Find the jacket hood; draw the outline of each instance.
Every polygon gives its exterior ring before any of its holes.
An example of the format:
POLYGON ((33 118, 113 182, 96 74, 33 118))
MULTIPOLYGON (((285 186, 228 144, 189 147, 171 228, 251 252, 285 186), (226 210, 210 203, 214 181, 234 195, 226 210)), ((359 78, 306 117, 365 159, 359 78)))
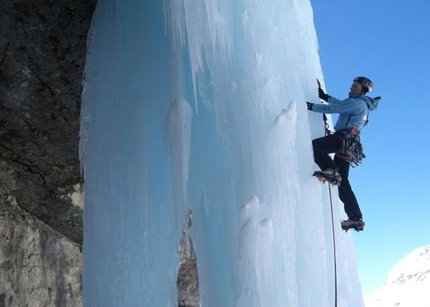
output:
POLYGON ((373 98, 366 96, 364 98, 368 107, 371 111, 376 109, 378 105, 381 98, 380 96, 373 98))

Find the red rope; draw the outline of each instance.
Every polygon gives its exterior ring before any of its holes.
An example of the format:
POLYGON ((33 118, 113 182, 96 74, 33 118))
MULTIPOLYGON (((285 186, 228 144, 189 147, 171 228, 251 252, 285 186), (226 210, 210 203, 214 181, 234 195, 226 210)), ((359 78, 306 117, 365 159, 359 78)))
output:
MULTIPOLYGON (((328 184, 330 203, 331 214, 332 230, 333 249, 334 257, 334 278, 335 288, 334 286, 335 292, 335 302, 334 306, 337 307, 338 305, 338 289, 337 284, 338 286, 337 277, 337 265, 336 256, 337 254, 336 249, 335 230, 334 219, 333 206, 332 195, 331 186, 332 185, 328 184)), ((324 125, 325 131, 325 135, 327 136, 331 134, 331 131, 329 130, 329 126, 327 123, 327 119, 326 114, 323 114, 324 125)))
POLYGON ((338 298, 337 300, 338 295, 337 282, 337 270, 336 251, 336 246, 334 222, 333 206, 332 197, 331 187, 329 184, 329 188, 330 204, 331 209, 332 229, 333 248, 334 256, 334 271, 335 295, 335 307, 339 306, 337 304, 338 298))

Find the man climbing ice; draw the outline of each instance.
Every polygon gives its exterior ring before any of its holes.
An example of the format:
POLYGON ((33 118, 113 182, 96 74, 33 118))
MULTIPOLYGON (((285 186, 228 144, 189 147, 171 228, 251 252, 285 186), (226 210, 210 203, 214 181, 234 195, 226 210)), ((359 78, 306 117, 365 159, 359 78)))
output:
POLYGON ((373 85, 372 81, 365 77, 358 77, 354 79, 349 92, 349 98, 341 100, 326 94, 321 87, 318 80, 318 90, 320 98, 329 104, 315 104, 307 101, 307 106, 308 110, 321 113, 338 113, 339 116, 334 128, 337 131, 333 134, 328 132, 325 137, 317 138, 312 141, 314 158, 316 164, 320 167, 321 171, 316 171, 313 175, 323 182, 327 181, 334 185, 338 185, 339 197, 344 204, 344 208, 349 220, 341 221, 342 229, 347 230, 352 228, 358 231, 363 230, 365 225, 359 205, 348 179, 349 171, 351 163, 358 165, 364 156, 360 140, 360 130, 368 123, 369 111, 376 110, 381 97, 372 98, 365 95, 366 93, 371 92, 373 85), (335 153, 334 160, 330 157, 329 153, 335 153))

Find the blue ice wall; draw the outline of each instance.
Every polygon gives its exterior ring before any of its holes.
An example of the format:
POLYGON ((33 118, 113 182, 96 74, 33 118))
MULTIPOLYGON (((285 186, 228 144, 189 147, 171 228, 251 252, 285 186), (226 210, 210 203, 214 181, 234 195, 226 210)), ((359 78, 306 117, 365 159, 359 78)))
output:
MULTIPOLYGON (((177 306, 175 289, 179 242, 182 234, 183 220, 188 207, 193 209, 191 235, 194 241, 198 262, 201 306, 333 306, 337 287, 339 306, 362 306, 351 237, 336 228, 338 283, 334 284, 334 260, 328 189, 310 176, 315 169, 311 149, 311 139, 324 134, 320 115, 307 113, 305 100, 318 101, 315 78, 322 78, 311 6, 308 0, 250 1, 154 1, 127 1, 100 0, 97 5, 90 32, 82 105, 81 156, 85 181, 83 294, 85 306, 177 306)), ((343 216, 342 207, 334 197, 336 226, 343 216)))

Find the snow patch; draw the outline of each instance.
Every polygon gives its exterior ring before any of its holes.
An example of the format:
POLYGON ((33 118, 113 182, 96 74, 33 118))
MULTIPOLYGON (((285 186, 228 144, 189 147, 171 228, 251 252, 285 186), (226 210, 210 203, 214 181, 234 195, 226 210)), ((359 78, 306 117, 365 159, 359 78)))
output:
POLYGON ((365 297, 365 307, 380 307, 403 306, 425 307, 430 306, 430 296, 429 292, 430 286, 430 246, 425 246, 416 249, 406 256, 393 267, 387 275, 385 283, 377 290, 372 294, 365 297))

